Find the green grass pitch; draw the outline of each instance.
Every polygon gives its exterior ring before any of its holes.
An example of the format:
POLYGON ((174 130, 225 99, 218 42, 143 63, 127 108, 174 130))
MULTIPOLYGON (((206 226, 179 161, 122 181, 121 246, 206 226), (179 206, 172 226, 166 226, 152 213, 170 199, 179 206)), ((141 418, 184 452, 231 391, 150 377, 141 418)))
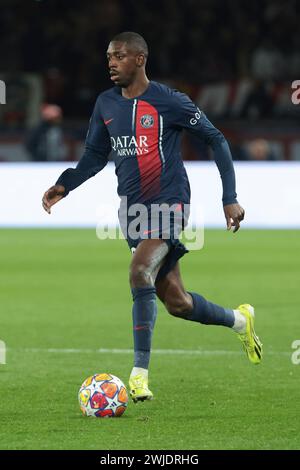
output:
POLYGON ((128 279, 128 267, 131 255, 124 241, 98 241, 94 230, 0 230, 1 263, 0 276, 0 337, 7 345, 7 365, 0 365, 0 449, 194 449, 300 449, 300 443, 300 365, 292 365, 292 341, 300 338, 300 231, 241 231, 234 235, 225 231, 206 231, 204 249, 187 254, 181 263, 186 288, 200 293, 210 300, 228 307, 233 307, 245 302, 253 303, 256 308, 256 329, 264 344, 264 361, 259 367, 249 363, 234 333, 226 328, 201 325, 171 317, 160 303, 153 341, 154 351, 150 366, 150 385, 155 397, 152 402, 134 404, 130 402, 127 410, 121 418, 109 419, 84 418, 81 414, 77 400, 79 386, 87 376, 97 372, 110 372, 120 377, 126 384, 132 364, 132 353, 96 352, 100 349, 132 349, 131 301, 128 279), (165 350, 178 350, 171 355, 165 350))

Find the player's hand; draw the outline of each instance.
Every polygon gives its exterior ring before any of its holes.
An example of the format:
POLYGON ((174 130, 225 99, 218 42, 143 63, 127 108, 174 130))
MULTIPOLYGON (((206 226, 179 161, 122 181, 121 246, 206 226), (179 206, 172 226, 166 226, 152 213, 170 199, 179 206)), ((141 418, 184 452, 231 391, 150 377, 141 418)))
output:
POLYGON ((240 222, 244 219, 245 213, 244 209, 237 203, 233 204, 227 205, 224 206, 224 210, 227 226, 227 230, 231 230, 232 227, 234 227, 233 233, 237 232, 239 230, 240 226, 240 222))
POLYGON ((42 201, 42 203, 44 210, 50 214, 51 212, 51 207, 59 201, 64 197, 65 189, 65 187, 61 185, 57 185, 50 187, 44 194, 42 201))

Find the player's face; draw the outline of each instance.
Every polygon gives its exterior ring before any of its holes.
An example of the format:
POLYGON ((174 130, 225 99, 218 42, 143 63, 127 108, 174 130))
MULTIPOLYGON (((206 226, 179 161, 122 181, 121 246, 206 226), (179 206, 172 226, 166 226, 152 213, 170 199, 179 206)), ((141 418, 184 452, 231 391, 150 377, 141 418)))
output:
POLYGON ((123 88, 128 87, 135 79, 139 68, 144 62, 144 55, 130 49, 125 43, 119 42, 111 42, 108 47, 107 54, 108 63, 111 80, 117 85, 123 88))

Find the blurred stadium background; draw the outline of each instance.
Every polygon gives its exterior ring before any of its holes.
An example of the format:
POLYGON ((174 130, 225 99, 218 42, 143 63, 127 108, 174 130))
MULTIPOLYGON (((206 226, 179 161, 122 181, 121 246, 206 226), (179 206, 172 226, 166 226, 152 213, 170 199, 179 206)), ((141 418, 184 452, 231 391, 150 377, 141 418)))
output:
MULTIPOLYGON (((246 3, 239 0, 170 0, 137 2, 133 0, 89 0, 88 5, 80 0, 66 1, 62 3, 58 0, 25 1, 17 0, 2 0, 0 23, 1 38, 0 47, 1 60, 0 77, 7 84, 7 104, 0 106, 0 161, 28 161, 33 159, 62 160, 76 160, 80 157, 88 120, 98 93, 111 86, 108 74, 105 54, 108 43, 114 34, 124 30, 134 30, 144 35, 150 46, 148 73, 152 79, 162 81, 187 92, 225 134, 230 142, 234 160, 300 160, 300 142, 299 129, 300 107, 291 103, 291 82, 300 78, 300 40, 298 22, 300 6, 296 0, 256 0, 246 3), (42 103, 56 104, 61 107, 63 115, 64 146, 40 155, 28 152, 28 137, 31 129, 40 122, 42 103)), ((211 158, 206 148, 190 137, 184 139, 184 158, 188 160, 207 160, 211 158)))
MULTIPOLYGON (((98 184, 90 182, 71 196, 76 199, 76 208, 67 202, 56 210, 51 222, 39 207, 41 193, 54 182, 61 171, 81 156, 89 119, 98 93, 111 86, 106 64, 106 48, 111 38, 120 31, 133 30, 141 33, 149 43, 150 55, 147 69, 150 78, 164 82, 187 93, 224 133, 229 142, 236 165, 240 201, 246 206, 248 215, 245 226, 258 227, 300 227, 300 206, 297 182, 300 176, 300 137, 299 130, 300 106, 292 103, 292 82, 300 78, 299 34, 297 21, 300 5, 296 0, 256 0, 246 4, 240 0, 172 0, 154 1, 89 0, 88 5, 78 0, 61 2, 57 0, 2 0, 0 23, 1 38, 0 47, 1 60, 0 77, 6 84, 6 104, 0 104, 0 183, 8 201, 0 220, 1 226, 57 224, 94 226, 96 209, 89 201, 101 200, 100 186, 106 183, 106 198, 117 207, 116 184, 112 169, 96 177, 98 184), (19 192, 24 195, 28 212, 21 211, 16 196, 19 192), (262 213, 257 209, 263 198, 274 213, 262 213), (278 218, 278 206, 282 205, 284 219, 278 218), (77 211, 77 218, 71 216, 72 208, 77 211), (35 166, 23 166, 35 161, 35 166), (86 206, 91 214, 87 218, 86 206)), ((198 204, 212 186, 219 196, 220 186, 214 177, 211 151, 198 139, 187 134, 183 138, 183 158, 188 161, 187 169, 192 180, 192 192, 198 204)), ((212 198, 208 198, 206 226, 220 226, 223 222, 222 211, 211 191, 212 198)), ((109 224, 118 223, 114 209, 109 224)))

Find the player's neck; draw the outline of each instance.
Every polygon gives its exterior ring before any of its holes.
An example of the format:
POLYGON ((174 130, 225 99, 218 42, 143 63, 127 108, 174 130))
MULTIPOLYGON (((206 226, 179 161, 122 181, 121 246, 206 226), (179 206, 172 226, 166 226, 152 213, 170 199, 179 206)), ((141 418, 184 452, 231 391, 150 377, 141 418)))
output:
POLYGON ((122 88, 122 96, 126 98, 131 99, 139 96, 143 94, 147 89, 149 85, 149 81, 146 75, 135 81, 130 85, 126 88, 122 88))

